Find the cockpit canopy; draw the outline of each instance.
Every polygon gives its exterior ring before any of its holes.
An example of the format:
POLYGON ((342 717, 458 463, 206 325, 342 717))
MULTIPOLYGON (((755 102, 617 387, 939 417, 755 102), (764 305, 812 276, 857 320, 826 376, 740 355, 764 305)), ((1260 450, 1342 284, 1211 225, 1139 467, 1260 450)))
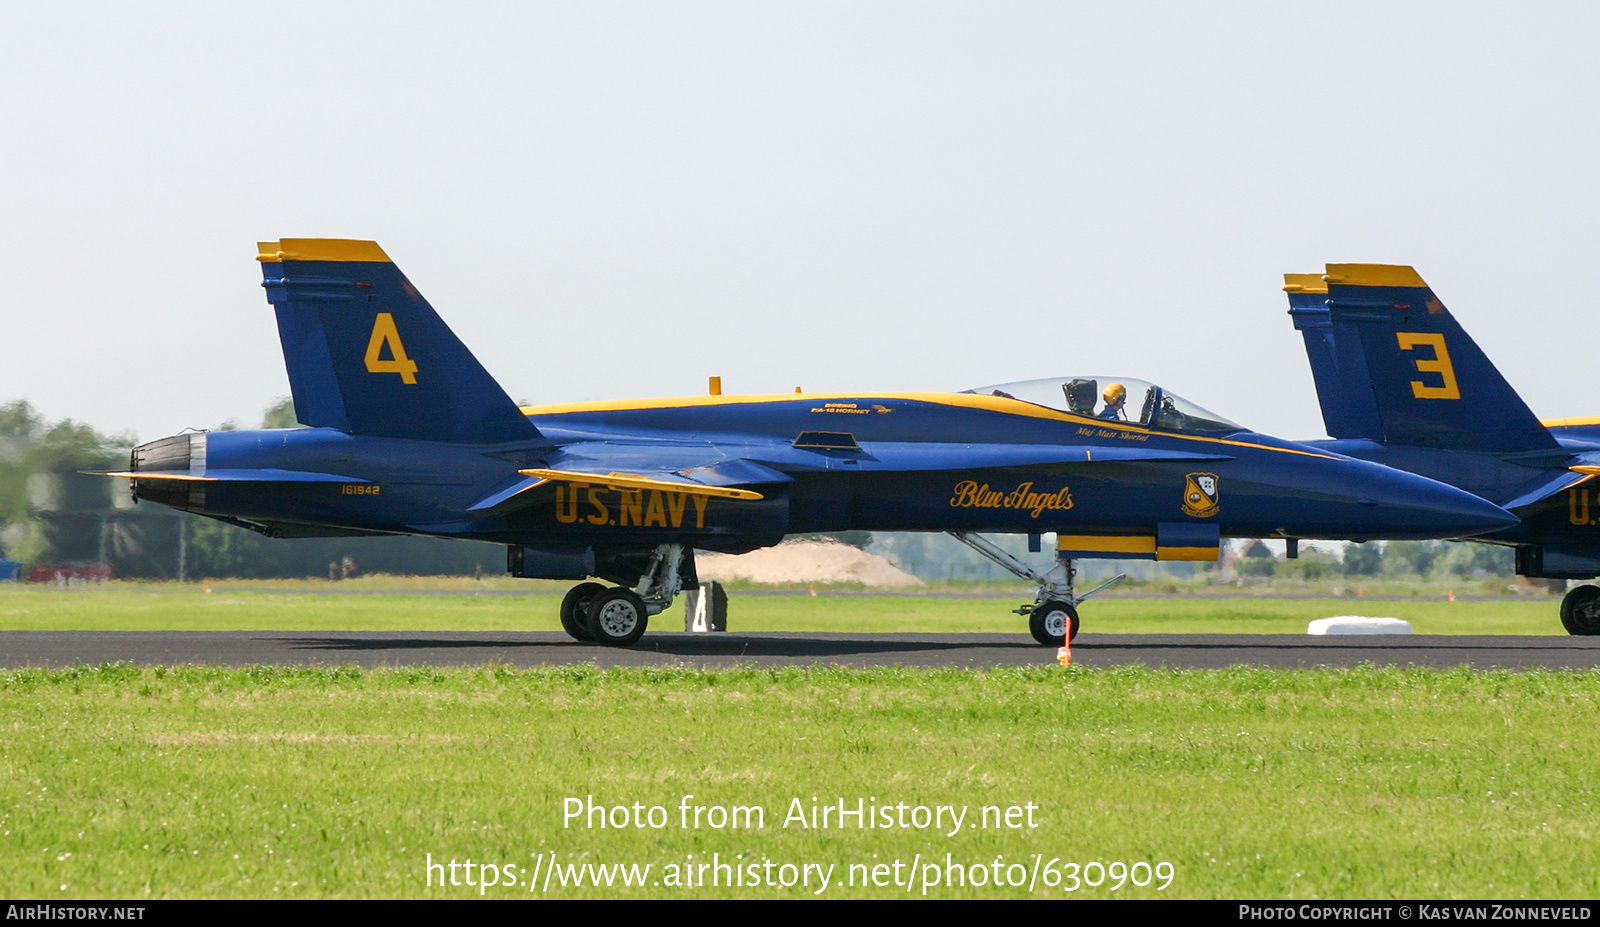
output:
POLYGON ((1085 417, 1122 421, 1179 432, 1218 432, 1244 430, 1241 426, 1180 397, 1154 384, 1134 378, 1100 376, 1096 377, 1048 378, 987 386, 965 391, 969 393, 1007 397, 1085 417))

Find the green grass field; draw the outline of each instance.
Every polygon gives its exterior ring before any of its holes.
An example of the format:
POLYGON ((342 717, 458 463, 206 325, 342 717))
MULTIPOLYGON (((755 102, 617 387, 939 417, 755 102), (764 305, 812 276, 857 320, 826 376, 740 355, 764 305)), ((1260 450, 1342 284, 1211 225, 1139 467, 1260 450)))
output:
MULTIPOLYGON (((1600 740, 1594 719, 1600 674, 1357 669, 1353 671, 951 670, 740 669, 736 671, 549 669, 104 668, 0 672, 0 881, 15 897, 842 897, 1527 898, 1594 897, 1600 884, 1588 852, 1600 829, 1594 771, 1600 740), (891 810, 890 828, 802 827, 788 814, 839 804, 891 810), (565 819, 566 801, 591 798, 619 828, 565 819), (763 827, 712 826, 732 807, 761 808, 763 827), (940 826, 917 827, 916 808, 943 808, 940 826)), ((97 588, 0 587, 0 629, 556 630, 557 595, 433 594, 526 588, 499 582, 372 579, 342 584, 111 585, 97 588)), ((1310 619, 1348 613, 1404 617, 1421 633, 1560 634, 1555 598, 1273 598, 1102 597, 1083 609, 1091 632, 1302 632, 1310 619)), ((822 588, 818 596, 733 593, 730 620, 735 631, 1023 631, 1010 599, 860 595, 822 588)), ((682 627, 678 609, 655 625, 682 627)))
MULTIPOLYGON (((209 594, 201 584, 115 584, 67 589, 7 584, 0 586, 0 630, 560 630, 556 613, 564 584, 475 583, 471 579, 425 582, 374 576, 361 583, 217 583, 209 594), (518 588, 546 591, 544 595, 506 595, 493 592, 518 588), (470 592, 477 587, 486 594, 433 594, 470 592)), ((1309 620, 1336 615, 1355 614, 1404 618, 1421 634, 1563 634, 1555 596, 1465 598, 1452 602, 1421 596, 1378 598, 1270 598, 1257 595, 1226 598, 1214 595, 1138 597, 1105 595, 1084 604, 1082 614, 1086 631, 1110 633, 1304 633, 1309 620)), ((1025 621, 1009 611, 1032 597, 1021 591, 1013 598, 872 595, 823 588, 817 596, 736 590, 729 593, 731 631, 902 632, 1026 632, 1025 621)), ((651 622, 658 631, 683 628, 682 601, 651 622)))
POLYGON ((0 673, 0 881, 14 897, 79 898, 212 897, 919 897, 1496 898, 1595 897, 1600 884, 1591 853, 1600 829, 1595 775, 1600 674, 1387 670, 1296 672, 841 670, 551 670, 153 669, 117 667, 0 673), (873 828, 784 826, 794 801, 806 812, 816 805, 965 808, 964 824, 873 828), (564 818, 567 798, 643 811, 646 826, 592 827, 564 818), (682 808, 762 808, 764 827, 714 827, 715 811, 684 827, 682 808), (760 881, 742 886, 700 884, 695 865, 737 864, 702 875, 760 881), (473 862, 471 887, 465 869, 428 871, 433 862, 473 862), (626 887, 616 863, 644 882, 626 887), (766 885, 807 875, 810 885, 766 885))

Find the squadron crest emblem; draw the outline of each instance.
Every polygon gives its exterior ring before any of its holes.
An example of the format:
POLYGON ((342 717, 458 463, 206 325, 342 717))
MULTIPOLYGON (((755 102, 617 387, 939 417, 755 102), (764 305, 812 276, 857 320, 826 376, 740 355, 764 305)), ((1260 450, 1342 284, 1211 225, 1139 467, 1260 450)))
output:
POLYGON ((1185 514, 1201 518, 1214 516, 1219 511, 1218 476, 1210 473, 1192 473, 1186 475, 1183 508, 1185 514))

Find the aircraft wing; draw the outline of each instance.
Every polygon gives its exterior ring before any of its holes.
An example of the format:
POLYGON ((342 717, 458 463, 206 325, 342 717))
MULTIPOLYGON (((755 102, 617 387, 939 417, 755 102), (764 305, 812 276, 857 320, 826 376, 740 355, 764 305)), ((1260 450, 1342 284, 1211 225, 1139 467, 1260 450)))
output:
POLYGON ((1592 478, 1595 473, 1574 469, 1558 470, 1543 474, 1528 484, 1518 489, 1512 498, 1500 504, 1503 509, 1511 510, 1526 507, 1592 478))
POLYGON ((545 467, 520 468, 519 479, 467 507, 467 513, 480 517, 502 514, 532 501, 524 493, 551 482, 580 483, 627 489, 656 489, 727 499, 755 501, 764 498, 760 492, 730 487, 791 482, 789 475, 746 459, 716 456, 705 446, 695 452, 685 455, 682 448, 655 448, 614 445, 585 446, 580 453, 568 452, 545 467))
POLYGON ((1586 451, 1575 454, 1567 460, 1567 468, 1544 473, 1517 490, 1513 498, 1499 505, 1508 510, 1526 507, 1600 475, 1600 451, 1586 451))

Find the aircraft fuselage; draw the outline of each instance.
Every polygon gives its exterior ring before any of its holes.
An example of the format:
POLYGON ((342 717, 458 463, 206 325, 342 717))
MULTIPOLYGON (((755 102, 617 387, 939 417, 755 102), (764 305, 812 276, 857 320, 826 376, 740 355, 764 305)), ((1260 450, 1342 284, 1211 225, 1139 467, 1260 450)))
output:
POLYGON ((1205 436, 1171 434, 1122 422, 1098 421, 998 397, 955 394, 708 397, 526 409, 545 441, 506 445, 467 445, 350 435, 330 428, 219 432, 203 435, 204 465, 194 481, 136 480, 135 492, 143 498, 292 535, 319 531, 426 534, 511 544, 637 546, 673 541, 708 550, 743 551, 773 544, 790 533, 849 530, 1029 533, 1153 534, 1160 523, 1213 524, 1221 537, 1411 538, 1476 533, 1505 520, 1475 497, 1405 473, 1247 431, 1205 436), (575 467, 591 453, 625 473, 631 455, 655 468, 677 459, 690 476, 708 460, 756 461, 789 477, 787 482, 762 484, 760 501, 711 498, 665 488, 621 489, 604 481, 546 484, 516 511, 479 517, 463 515, 473 503, 506 484, 519 466, 575 467), (1186 480, 1197 473, 1215 480, 1210 505, 1197 515, 1184 512, 1186 480), (250 479, 269 470, 313 475, 302 481, 250 479), (852 446, 794 446, 803 434, 837 436, 819 439, 852 446))

